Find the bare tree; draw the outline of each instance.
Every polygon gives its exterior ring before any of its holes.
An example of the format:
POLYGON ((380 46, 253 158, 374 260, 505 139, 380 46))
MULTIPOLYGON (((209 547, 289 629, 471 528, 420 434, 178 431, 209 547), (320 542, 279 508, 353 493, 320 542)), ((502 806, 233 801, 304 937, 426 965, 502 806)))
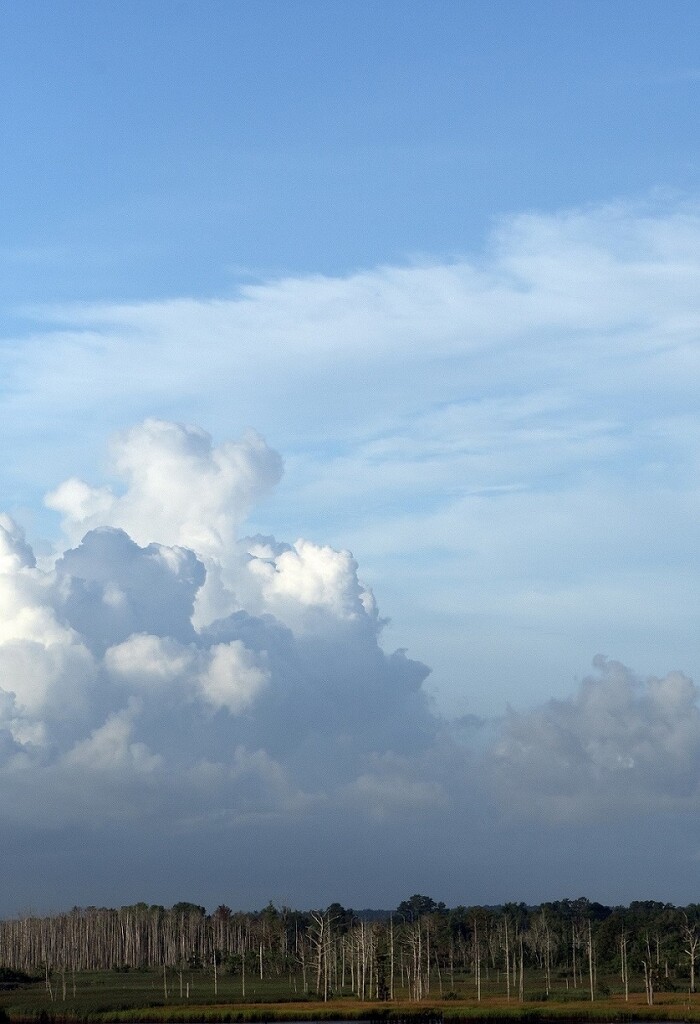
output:
POLYGON ((688 918, 687 914, 684 913, 684 923, 682 929, 683 942, 686 943, 685 951, 689 958, 690 972, 690 993, 696 992, 695 979, 695 967, 697 956, 698 943, 700 942, 700 937, 697 933, 697 927, 695 922, 691 923, 688 918))

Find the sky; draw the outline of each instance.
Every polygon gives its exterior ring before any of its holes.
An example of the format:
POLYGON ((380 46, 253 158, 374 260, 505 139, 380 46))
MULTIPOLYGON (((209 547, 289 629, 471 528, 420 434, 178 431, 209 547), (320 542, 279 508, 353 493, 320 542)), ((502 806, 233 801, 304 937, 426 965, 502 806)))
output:
POLYGON ((135 902, 313 906, 391 907, 418 891, 450 905, 564 898, 696 900, 700 836, 698 335, 700 330, 700 153, 698 129, 700 7, 690 2, 339 1, 26 2, 0 5, 0 864, 7 885, 0 914, 135 902))

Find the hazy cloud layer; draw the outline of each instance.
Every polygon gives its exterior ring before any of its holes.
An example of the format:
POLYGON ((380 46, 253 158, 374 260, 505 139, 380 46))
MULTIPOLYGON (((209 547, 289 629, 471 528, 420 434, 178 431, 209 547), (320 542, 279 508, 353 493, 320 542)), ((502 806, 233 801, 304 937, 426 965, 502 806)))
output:
MULTIPOLYGON (((573 695, 497 719, 444 720, 435 713, 423 686, 429 670, 400 650, 388 654, 380 644, 384 622, 351 554, 301 538, 292 543, 241 533, 246 516, 281 475, 281 459, 256 435, 218 445, 201 429, 150 419, 117 438, 112 447, 114 485, 108 488, 71 478, 46 499, 63 515, 69 547, 38 565, 20 527, 6 515, 0 521, 0 815, 17 849, 23 842, 61 851, 41 883, 59 873, 54 899, 107 901, 114 869, 113 830, 117 829, 137 877, 115 889, 120 899, 157 897, 140 887, 212 901, 232 884, 239 900, 389 900, 421 887, 454 901, 552 895, 542 868, 551 856, 558 867, 550 880, 582 888, 585 879, 561 870, 562 855, 580 848, 582 829, 648 829, 661 819, 677 841, 676 859, 692 862, 700 835, 683 836, 684 820, 700 811, 700 715, 694 682, 678 671, 661 678, 639 678, 619 663, 601 657, 573 695), (88 893, 78 875, 71 890, 57 865, 69 852, 79 861, 98 848, 88 893), (498 866, 513 883, 530 886, 517 894, 493 890, 498 866), (247 874, 227 882, 227 870, 248 860, 247 874), (504 851, 517 833, 517 849, 507 870, 504 851), (165 880, 158 875, 158 853, 168 866, 165 880)), ((652 845, 626 884, 642 879, 661 854, 652 845)), ((37 890, 32 871, 18 871, 18 893, 30 901, 37 890)), ((610 886, 623 885, 619 870, 611 867, 610 886)))

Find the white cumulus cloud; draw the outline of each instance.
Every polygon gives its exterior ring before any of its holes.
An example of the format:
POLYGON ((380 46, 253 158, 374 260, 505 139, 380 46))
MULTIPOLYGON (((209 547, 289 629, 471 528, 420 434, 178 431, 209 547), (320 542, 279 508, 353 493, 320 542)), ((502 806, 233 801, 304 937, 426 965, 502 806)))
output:
MULTIPOLYGON (((215 446, 203 429, 150 419, 117 438, 111 450, 119 488, 68 480, 47 496, 48 505, 63 512, 67 547, 39 567, 19 526, 7 516, 0 521, 0 727, 0 772, 14 783, 5 793, 5 813, 22 820, 20 794, 33 784, 40 787, 48 820, 70 822, 167 820, 171 826, 305 813, 355 785, 368 786, 367 766, 373 757, 430 745, 436 724, 421 686, 428 669, 399 652, 387 655, 378 643, 382 626, 371 591, 361 584, 353 555, 300 538, 294 544, 241 534, 247 514, 281 475, 281 460, 257 434, 215 446), (199 599, 213 577, 221 615, 204 617, 199 599), (78 777, 89 792, 76 801, 78 777)), ((405 785, 417 797, 432 790, 415 780, 405 785)), ((26 804, 27 823, 36 809, 26 804)))

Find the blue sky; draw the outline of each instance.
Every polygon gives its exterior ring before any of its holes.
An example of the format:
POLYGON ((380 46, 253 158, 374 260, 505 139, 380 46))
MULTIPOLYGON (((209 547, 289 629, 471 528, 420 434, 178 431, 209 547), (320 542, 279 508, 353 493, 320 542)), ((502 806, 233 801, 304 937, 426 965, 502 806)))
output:
POLYGON ((423 255, 442 258, 481 250, 494 216, 526 210, 554 210, 662 189, 692 193, 698 184, 693 127, 697 96, 697 5, 646 3, 308 3, 30 3, 6 6, 2 16, 3 192, 4 304, 10 309, 19 301, 133 299, 189 294, 217 296, 248 276, 312 273, 337 274, 423 255))
MULTIPOLYGON (((667 852, 652 841, 635 877, 593 858, 590 897, 687 899, 700 842, 683 831, 700 802, 698 601, 698 361, 700 241, 698 5, 684 2, 255 2, 29 2, 0 11, 0 475, 6 567, 0 647, 7 774, 59 807, 81 769, 95 770, 94 794, 74 823, 85 850, 182 806, 181 838, 205 773, 216 775, 196 842, 217 844, 225 827, 254 865, 277 819, 303 839, 321 825, 338 860, 337 878, 294 863, 276 891, 274 863, 237 895, 246 905, 270 899, 392 903, 419 889, 451 901, 547 898, 584 891, 587 877, 566 875, 584 822, 633 808, 613 846, 640 829, 653 836, 661 815, 677 814, 678 848, 667 891, 647 891, 667 852), (433 873, 414 849, 397 877, 380 871, 366 893, 363 855, 344 865, 343 821, 361 805, 372 842, 404 843, 410 822, 437 861, 433 873), (458 887, 456 865, 436 852, 446 807, 458 823, 484 812, 466 892, 458 887), (152 711, 165 692, 214 724, 216 756, 152 711), (526 808, 547 832, 553 860, 543 865, 507 794, 528 778, 526 808), (531 858, 494 869, 497 843, 520 833, 531 858), (279 709, 313 731, 302 752, 285 744, 279 709), (102 814, 106 794, 124 794, 123 816, 102 814), (551 773, 561 780, 567 799, 554 800, 551 773)), ((108 901, 108 861, 91 894, 56 867, 44 893, 18 875, 17 898, 41 905, 108 901)), ((140 848, 132 873, 157 890, 160 851, 140 848)), ((184 896, 207 903, 224 899, 217 878, 184 896)), ((10 799, 0 812, 19 829, 14 856, 21 863, 23 817, 10 799)), ((113 899, 171 899, 167 887, 149 895, 114 890, 113 899)), ((175 900, 190 883, 184 840, 175 900)))

